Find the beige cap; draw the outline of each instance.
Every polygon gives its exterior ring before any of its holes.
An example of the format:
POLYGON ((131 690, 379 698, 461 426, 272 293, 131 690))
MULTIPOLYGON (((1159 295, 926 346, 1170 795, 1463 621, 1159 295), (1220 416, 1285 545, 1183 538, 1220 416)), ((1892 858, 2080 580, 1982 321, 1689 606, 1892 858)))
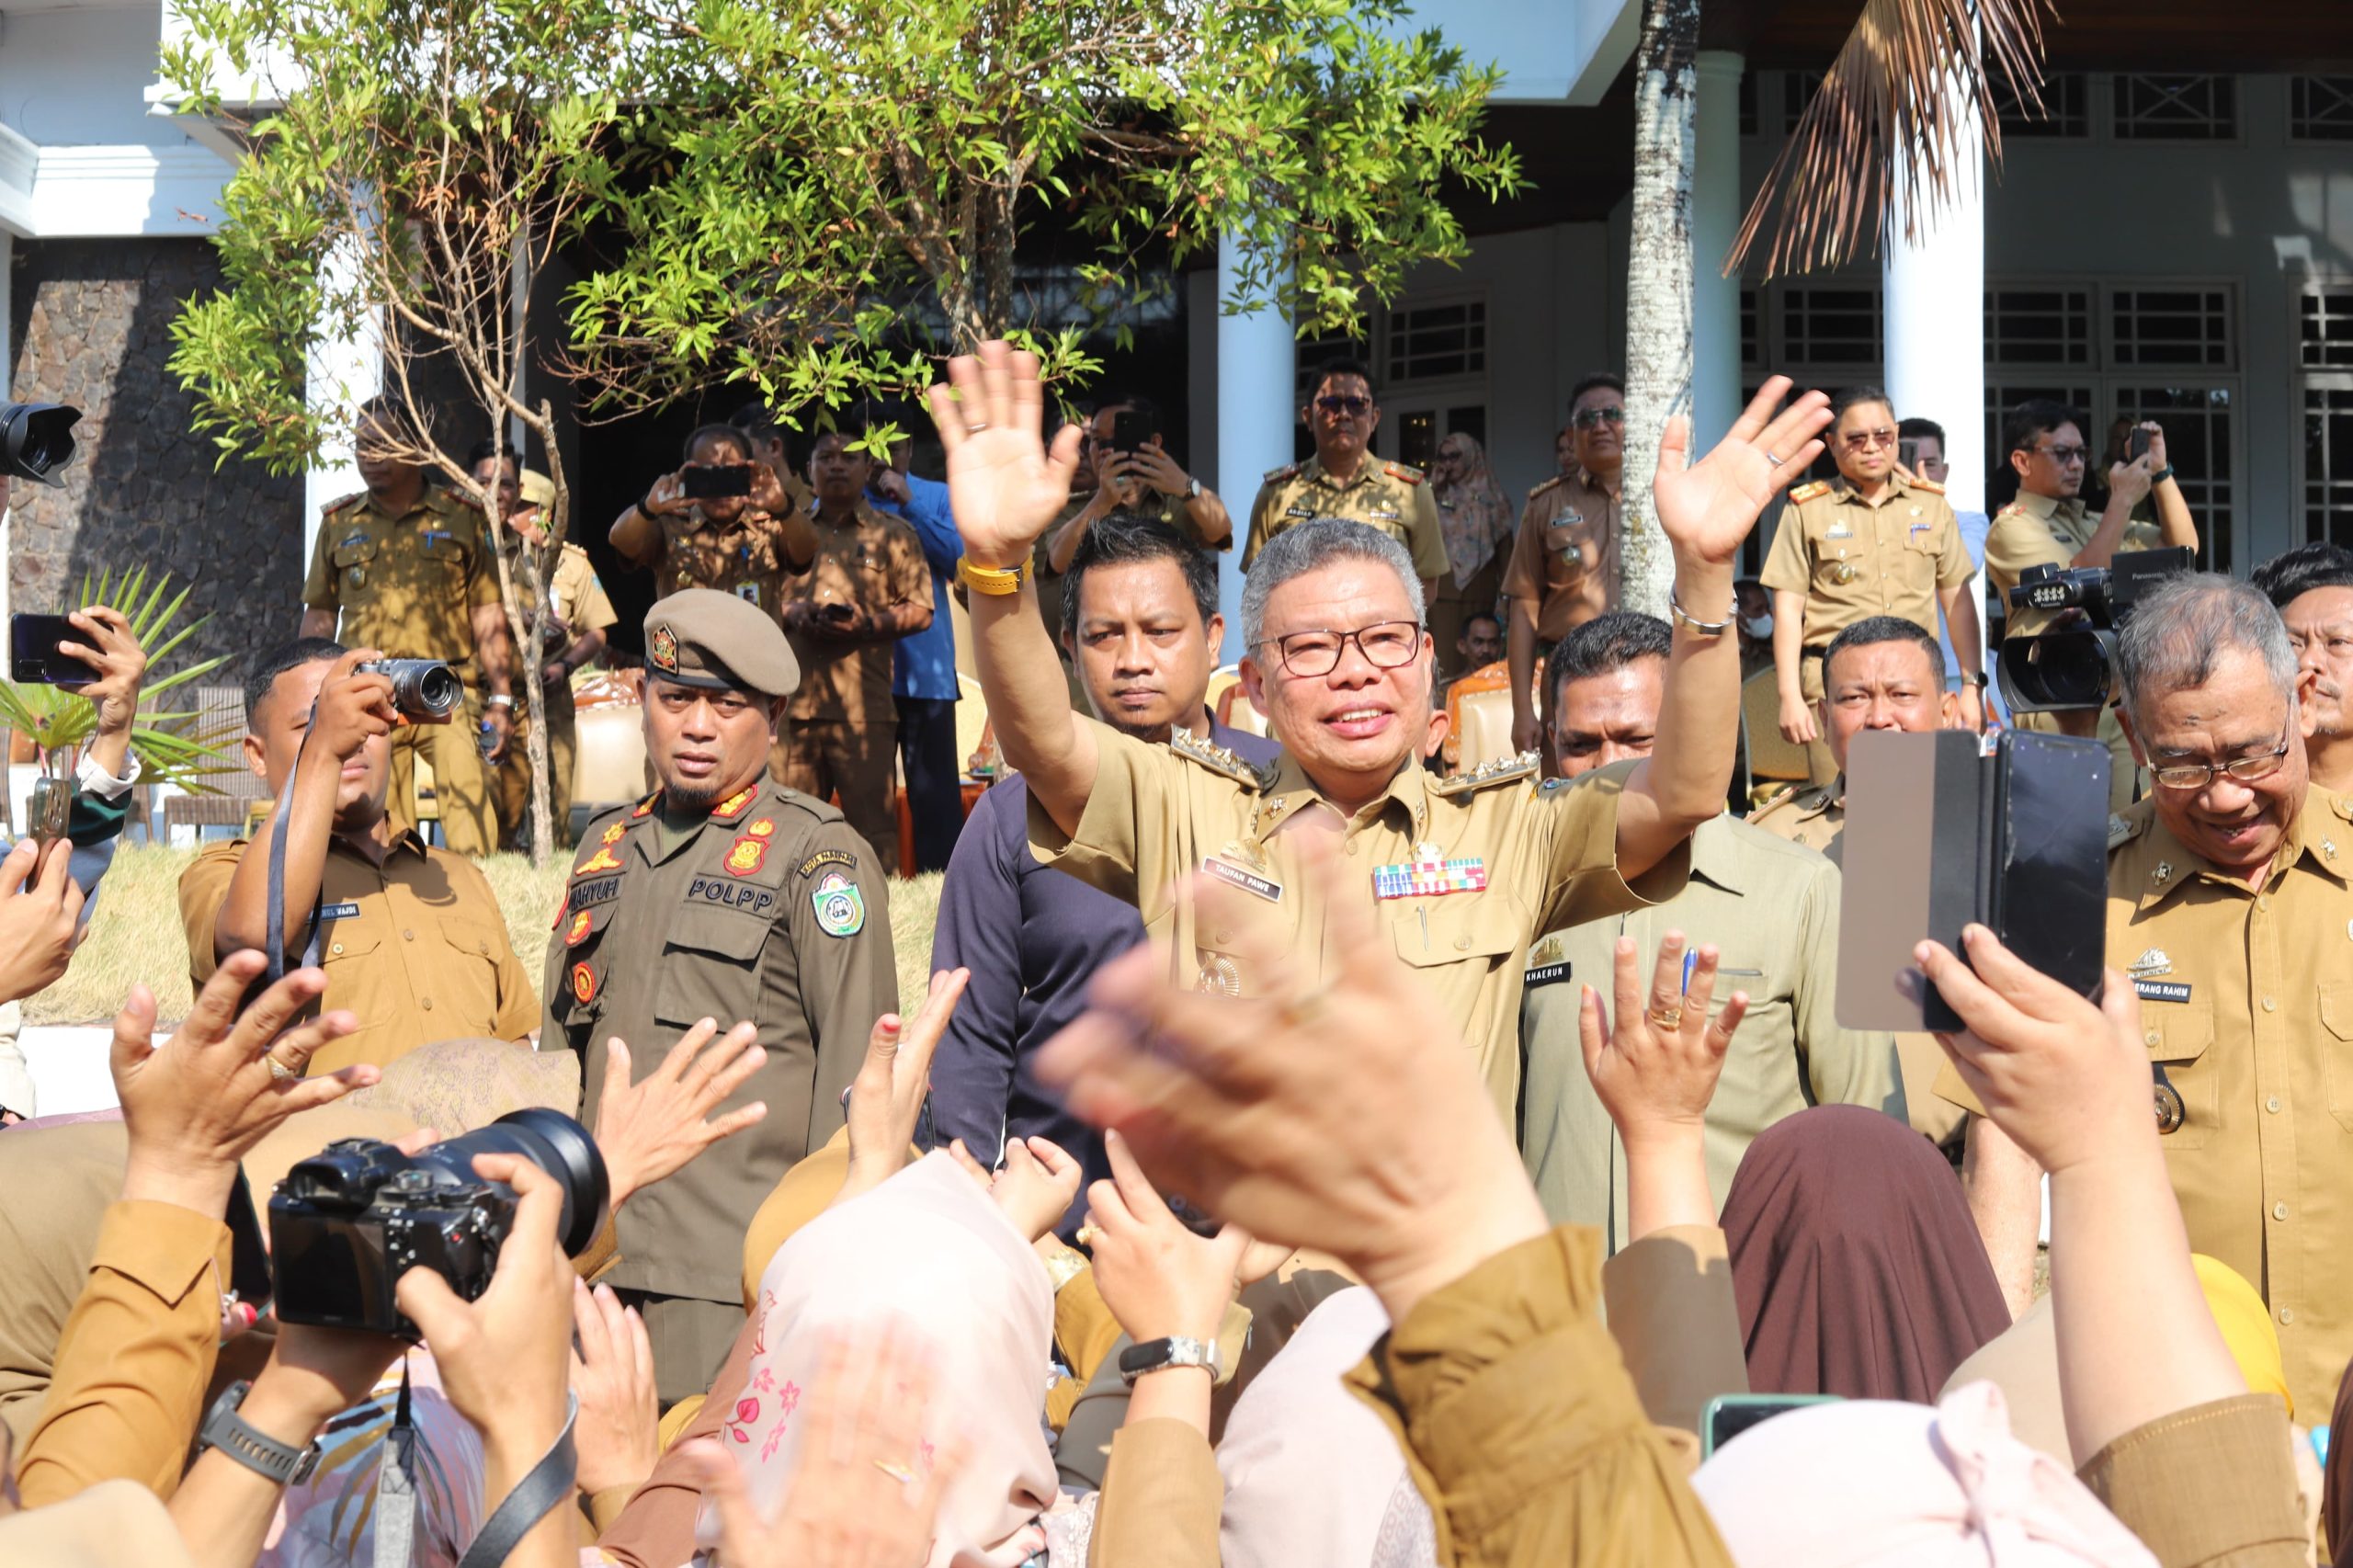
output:
POLYGON ((797 689, 801 674, 790 642, 776 621, 752 603, 716 589, 687 589, 655 603, 643 624, 648 674, 686 685, 713 689, 734 688, 770 697, 789 696, 797 689))

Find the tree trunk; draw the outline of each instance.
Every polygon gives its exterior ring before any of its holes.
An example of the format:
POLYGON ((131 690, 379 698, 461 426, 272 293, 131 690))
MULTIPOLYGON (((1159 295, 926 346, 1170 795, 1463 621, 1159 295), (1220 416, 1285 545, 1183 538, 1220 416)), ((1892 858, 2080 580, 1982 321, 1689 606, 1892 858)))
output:
POLYGON ((1625 461, 1622 478, 1625 524, 1621 587, 1622 608, 1664 618, 1674 578, 1671 554, 1652 510, 1652 492, 1661 436, 1669 415, 1690 413, 1693 368, 1691 209, 1699 0, 1646 0, 1636 59, 1636 127, 1627 299, 1625 461))

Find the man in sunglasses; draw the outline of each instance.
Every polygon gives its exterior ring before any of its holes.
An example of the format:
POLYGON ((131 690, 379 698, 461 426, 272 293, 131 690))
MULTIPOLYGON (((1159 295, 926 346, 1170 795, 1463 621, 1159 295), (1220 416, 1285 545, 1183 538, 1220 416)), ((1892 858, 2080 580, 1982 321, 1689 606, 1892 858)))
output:
POLYGON ((1563 473, 1530 490, 1505 574, 1504 591, 1508 602, 1507 655, 1512 680, 1515 745, 1522 751, 1544 749, 1552 694, 1542 694, 1543 719, 1540 723, 1534 692, 1537 670, 1556 643, 1577 627, 1617 606, 1623 457, 1623 382, 1614 374, 1586 375, 1572 390, 1570 422, 1560 437, 1571 449, 1572 461, 1563 473))
POLYGON ((1252 508, 1248 538, 1241 562, 1245 572, 1272 540, 1311 517, 1341 517, 1367 524, 1398 541, 1409 551, 1425 595, 1432 594, 1439 577, 1450 574, 1436 502, 1421 471, 1399 462, 1385 462, 1371 452, 1370 442, 1381 416, 1369 369, 1354 359, 1334 359, 1318 369, 1312 396, 1301 414, 1317 447, 1314 458, 1267 472, 1252 508))
POLYGON ((1327 981, 1337 970, 1313 865, 1336 867, 1337 887, 1377 909, 1384 938, 1422 978, 1475 1050, 1499 1114, 1514 1114, 1518 1081, 1518 1008, 1530 936, 1674 894, 1686 880, 1690 833, 1722 809, 1738 726, 1739 662, 1733 600, 1733 561, 1762 506, 1819 451, 1825 400, 1813 392, 1774 414, 1790 383, 1773 377, 1720 446, 1688 469, 1688 423, 1674 421, 1664 435, 1654 505, 1674 555, 1676 624, 1653 755, 1540 789, 1529 756, 1435 781, 1420 767, 1436 666, 1416 562, 1393 538, 1346 520, 1313 518, 1276 537, 1250 569, 1243 598, 1243 687, 1284 755, 1259 767, 1184 733, 1157 747, 1073 713, 1048 635, 1027 603, 1033 543, 1061 506, 1078 454, 1077 432, 1064 432, 1049 453, 1039 436, 1043 400, 1034 357, 989 343, 979 358, 950 361, 954 389, 933 388, 964 559, 980 676, 997 738, 1029 794, 1029 840, 1041 860, 1135 905, 1183 983, 1238 995, 1261 994, 1283 969, 1327 981), (1271 954, 1196 897, 1211 882, 1270 907, 1290 940, 1271 954))

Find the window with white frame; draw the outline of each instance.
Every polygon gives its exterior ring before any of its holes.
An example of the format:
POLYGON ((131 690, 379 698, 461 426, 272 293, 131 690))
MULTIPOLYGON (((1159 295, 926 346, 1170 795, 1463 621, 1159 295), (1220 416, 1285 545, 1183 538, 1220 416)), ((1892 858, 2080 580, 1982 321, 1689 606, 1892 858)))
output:
POLYGON ((2353 283, 2315 282, 2305 285, 2299 301, 2298 344, 2299 404, 2302 424, 2301 497, 2303 538, 2353 547, 2353 283))
POLYGON ((2293 75, 2290 77, 2290 138, 2295 141, 2353 141, 2353 76, 2293 75))
POLYGON ((1374 358, 1370 340, 1351 336, 1344 333, 1329 333, 1301 339, 1296 344, 1294 357, 1298 400, 1303 405, 1312 394, 1322 366, 1334 359, 1350 358, 1370 367, 1374 358))
POLYGON ((1984 357, 1987 362, 2013 366, 2091 366, 2096 360, 2092 286, 2085 283, 2056 282, 2047 285, 1993 287, 1986 290, 1984 312, 1984 357))
POLYGON ((1388 313, 1385 335, 1387 380, 1397 384, 1483 376, 1486 368, 1485 312, 1483 299, 1460 299, 1397 309, 1388 313))
POLYGON ((2233 141, 2239 135, 2234 76, 2221 74, 2173 75, 2119 74, 2113 79, 2113 135, 2120 140, 2233 141))
POLYGON ((2225 285, 2121 287, 2109 290, 2114 361, 2121 366, 2222 368, 2235 364, 2236 335, 2231 320, 2232 290, 2225 285))
POLYGON ((1794 281, 1777 287, 1778 365, 1794 369, 1857 366, 1872 368, 1869 379, 1875 381, 1883 359, 1882 311, 1877 284, 1794 281))

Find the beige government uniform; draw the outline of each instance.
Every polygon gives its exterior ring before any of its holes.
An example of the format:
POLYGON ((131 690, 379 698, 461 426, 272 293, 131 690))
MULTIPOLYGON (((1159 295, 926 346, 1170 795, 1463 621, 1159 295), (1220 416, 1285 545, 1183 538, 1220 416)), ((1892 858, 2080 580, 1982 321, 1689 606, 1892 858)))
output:
MULTIPOLYGON (((1749 814, 1748 823, 1822 854, 1835 865, 1840 863, 1844 812, 1842 778, 1827 785, 1797 787, 1784 790, 1749 814)), ((1941 1046, 1927 1032, 1904 1031, 1893 1036, 1901 1068, 1906 1116, 1913 1127, 1941 1145, 1947 1142, 1965 1120, 1959 1108, 1934 1091, 1949 1065, 1941 1046)))
MULTIPOLYGON (((1941 485, 1924 480, 1892 479, 1876 501, 1865 501, 1843 475, 1835 481, 1814 482, 1791 489, 1759 579, 1768 591, 1797 593, 1805 598, 1800 669, 1802 694, 1818 710, 1824 696, 1823 654, 1840 631, 1873 616, 1889 615, 1909 620, 1934 637, 1938 630, 1938 593, 1968 583, 1975 568, 1941 485)), ((1813 783, 1829 783, 1838 771, 1825 741, 1820 736, 1807 747, 1813 783)))
MULTIPOLYGON (((330 837, 320 885, 320 963, 326 979, 323 1010, 350 1010, 359 1021, 358 1031, 324 1045, 311 1058, 309 1071, 321 1074, 356 1063, 386 1064, 428 1042, 479 1037, 525 1041, 539 1021, 539 998, 516 954, 497 900, 482 873, 469 858, 426 846, 412 830, 395 835, 381 867, 337 838, 330 837)), ((182 874, 176 888, 193 987, 200 989, 219 967, 214 950, 219 916, 248 843, 241 839, 206 848, 182 874)))
POLYGON ((1705 1117, 1705 1147, 1710 1187, 1719 1210, 1749 1142, 1775 1122, 1813 1104, 1860 1104, 1904 1119, 1904 1095, 1891 1034, 1842 1029, 1834 1016, 1840 895, 1840 870, 1819 855, 1725 814, 1702 824, 1692 837, 1690 881, 1682 893, 1663 903, 1549 933, 1528 950, 1519 1024, 1525 1054, 1520 1139, 1525 1162, 1552 1223, 1598 1226, 1610 1254, 1629 1244, 1625 1158, 1615 1130, 1586 1074, 1579 1035, 1580 993, 1587 983, 1611 994, 1614 945, 1620 936, 1634 937, 1644 972, 1667 930, 1681 930, 1694 948, 1713 944, 1722 954, 1711 1010, 1717 1014, 1736 990, 1750 999, 1705 1117))
POLYGON ((450 663, 465 685, 465 699, 449 723, 401 725, 392 731, 388 812, 396 831, 417 825, 416 757, 426 752, 433 771, 435 805, 449 848, 463 855, 487 854, 495 846, 496 824, 486 768, 479 746, 481 671, 471 618, 474 608, 500 604, 497 572, 486 527, 479 512, 443 488, 427 485, 415 504, 399 517, 387 517, 367 492, 331 504, 324 511, 302 597, 305 608, 338 616, 337 638, 347 647, 375 647, 389 658, 438 659, 450 663))
POLYGON ((1619 549, 1622 535, 1622 507, 1597 478, 1580 466, 1574 474, 1555 477, 1531 489, 1502 579, 1505 597, 1529 604, 1537 626, 1535 668, 1539 677, 1538 709, 1549 733, 1555 694, 1540 677, 1552 648, 1575 628, 1617 607, 1620 581, 1619 549))
MULTIPOLYGON (((2256 889, 2214 870, 2174 837, 2145 801, 2110 818, 2106 961, 2127 975, 2139 993, 2144 1048, 2179 1100, 2180 1122, 2159 1140, 2193 1251, 2215 1257, 2256 1285, 2269 1307, 2298 1422, 2325 1422, 2353 1347, 2353 799, 2312 788, 2273 867, 2256 889)), ((1979 1108, 1955 1072, 1945 1073, 1937 1092, 1973 1110, 1979 1108)))
MULTIPOLYGON (((2048 625, 2053 615, 2010 606, 2009 594, 2027 567, 2046 563, 2066 567, 2089 543, 2099 525, 2099 517, 2087 513, 2080 499, 2058 500, 2021 491, 1990 522, 1985 551, 1986 574, 2006 612, 2005 638, 2035 635, 2048 625)), ((2111 808, 2120 810, 2144 790, 2129 742, 2112 709, 2101 710, 2097 734, 2111 753, 2111 808)), ((2164 548, 2164 533, 2153 520, 2129 521, 2118 548, 2120 551, 2164 548)), ((2022 713, 2012 716, 2018 728, 2058 733, 2057 721, 2046 713, 2022 713)))
MULTIPOLYGON (((799 688, 790 699, 780 781, 821 801, 837 796, 842 812, 872 849, 878 864, 896 866, 897 832, 891 795, 896 756, 897 711, 892 689, 894 640, 842 642, 802 633, 790 636, 801 676, 799 688)), ((918 537, 905 522, 873 510, 860 500, 850 521, 837 524, 816 517, 817 551, 808 571, 792 583, 792 597, 815 605, 850 603, 870 618, 902 606, 933 606, 931 577, 918 537)))
POLYGON ((1535 932, 1608 915, 1682 889, 1689 851, 1681 847, 1630 890, 1616 869, 1617 812, 1631 762, 1540 787, 1532 755, 1440 780, 1409 760, 1377 800, 1344 822, 1288 754, 1258 767, 1180 731, 1168 746, 1147 745, 1087 718, 1099 756, 1097 778, 1075 832, 1065 836, 1031 795, 1029 841, 1041 860, 1140 908, 1147 933, 1167 952, 1177 981, 1253 995, 1259 983, 1235 950, 1235 932, 1203 925, 1175 881, 1198 871, 1245 888, 1290 933, 1290 950, 1320 976, 1336 969, 1323 903, 1306 892, 1294 822, 1321 814, 1343 830, 1337 893, 1371 906, 1381 936, 1427 984, 1472 1051, 1507 1127, 1514 1114, 1518 1083, 1518 1009, 1526 949, 1535 932))
MULTIPOLYGON (((564 541, 549 582, 551 612, 545 662, 558 658, 581 635, 611 628, 619 619, 584 548, 564 541)), ((576 715, 569 679, 545 687, 551 809, 557 842, 568 842, 568 824, 576 748, 576 715)), ((530 778, 527 751, 529 712, 526 699, 517 693, 516 738, 493 778, 503 841, 512 838, 529 824, 530 778)), ((535 606, 526 573, 515 575, 520 605, 527 621, 535 606)), ((526 677, 518 660, 517 685, 526 677)))
POLYGON ((1240 562, 1245 573, 1270 540, 1303 521, 1317 517, 1336 517, 1366 523, 1395 538, 1411 554, 1416 576, 1430 582, 1450 575, 1436 505, 1422 471, 1402 463, 1385 461, 1367 452, 1354 478, 1345 485, 1328 474, 1317 458, 1267 472, 1252 506, 1247 540, 1240 562))
POLYGON ((749 506, 732 523, 722 524, 703 517, 699 506, 690 506, 687 513, 656 517, 661 542, 654 556, 642 563, 654 572, 658 591, 665 595, 693 587, 713 588, 743 598, 779 619, 790 592, 788 580, 799 573, 783 547, 780 527, 772 516, 749 506))

